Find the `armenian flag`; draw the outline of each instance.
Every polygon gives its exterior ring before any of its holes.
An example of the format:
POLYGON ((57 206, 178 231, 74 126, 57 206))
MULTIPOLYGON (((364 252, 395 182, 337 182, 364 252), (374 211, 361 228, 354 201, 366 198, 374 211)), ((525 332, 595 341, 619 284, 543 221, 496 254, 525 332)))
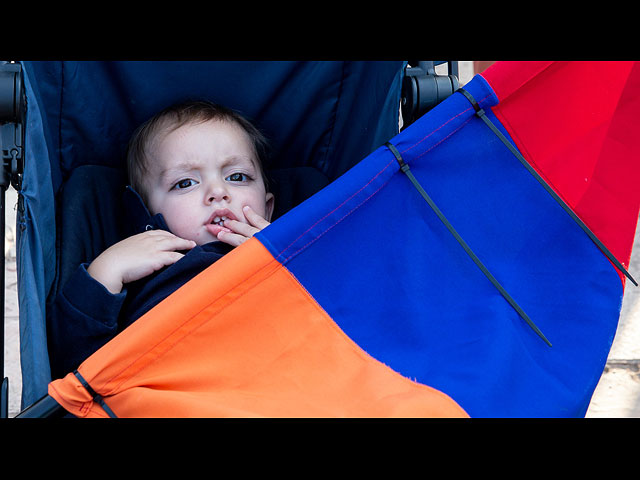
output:
POLYGON ((640 66, 634 62, 497 62, 326 187, 191 280, 63 378, 49 383, 49 394, 69 412, 84 417, 583 417, 603 369, 616 331, 625 285, 636 280, 627 272, 640 206, 640 171, 637 112, 640 105, 640 66))

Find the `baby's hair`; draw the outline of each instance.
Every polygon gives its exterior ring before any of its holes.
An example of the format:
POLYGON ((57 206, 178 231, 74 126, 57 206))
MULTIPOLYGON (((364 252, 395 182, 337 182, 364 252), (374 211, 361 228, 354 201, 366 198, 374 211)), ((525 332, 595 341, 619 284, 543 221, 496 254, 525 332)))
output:
POLYGON ((255 152, 265 188, 269 191, 268 180, 264 168, 266 164, 268 152, 268 144, 266 138, 253 124, 237 111, 221 105, 205 100, 196 100, 173 105, 162 110, 137 128, 130 139, 127 152, 127 167, 129 184, 147 201, 143 179, 148 172, 149 160, 148 152, 151 144, 161 132, 165 135, 187 124, 195 124, 212 120, 232 122, 238 125, 246 132, 250 139, 255 152))

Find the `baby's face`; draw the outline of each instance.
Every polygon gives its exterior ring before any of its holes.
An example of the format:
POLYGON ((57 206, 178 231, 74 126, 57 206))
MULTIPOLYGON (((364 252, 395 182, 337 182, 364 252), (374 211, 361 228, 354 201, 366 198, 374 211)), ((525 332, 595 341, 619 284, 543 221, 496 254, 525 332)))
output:
POLYGON ((269 222, 273 209, 273 194, 266 192, 259 165, 248 136, 244 130, 233 122, 208 121, 203 123, 185 125, 173 131, 153 144, 150 149, 151 169, 145 183, 149 208, 152 214, 162 213, 171 232, 180 237, 194 241, 199 245, 218 240, 216 236, 221 229, 218 224, 224 217, 248 223, 241 209, 247 205, 269 222))

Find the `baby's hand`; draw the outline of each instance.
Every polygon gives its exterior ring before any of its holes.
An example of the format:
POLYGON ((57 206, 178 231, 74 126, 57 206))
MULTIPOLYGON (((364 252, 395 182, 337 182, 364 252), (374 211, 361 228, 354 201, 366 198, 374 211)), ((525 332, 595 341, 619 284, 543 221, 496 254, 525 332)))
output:
POLYGON ((231 232, 220 231, 217 236, 218 240, 233 246, 238 246, 250 238, 256 233, 270 225, 271 224, 248 206, 243 207, 243 212, 249 224, 234 220, 226 220, 223 225, 233 231, 231 232))
POLYGON ((193 241, 184 239, 162 230, 151 230, 127 238, 111 246, 96 258, 89 266, 87 270, 92 277, 101 283, 112 293, 116 294, 122 291, 123 284, 140 279, 166 266, 174 263, 184 256, 175 250, 189 250, 197 244, 193 241))

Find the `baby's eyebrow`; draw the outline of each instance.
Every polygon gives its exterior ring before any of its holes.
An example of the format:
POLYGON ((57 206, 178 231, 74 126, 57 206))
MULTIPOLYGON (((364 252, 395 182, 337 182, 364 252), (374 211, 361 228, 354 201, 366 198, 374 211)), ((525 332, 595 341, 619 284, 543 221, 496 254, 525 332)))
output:
POLYGON ((160 171, 160 178, 165 178, 171 175, 178 173, 191 171, 200 168, 200 165, 197 163, 185 161, 180 163, 169 166, 160 171))
POLYGON ((230 166, 249 166, 255 170, 256 166, 253 159, 248 157, 240 156, 232 156, 223 161, 220 168, 224 168, 230 166))

